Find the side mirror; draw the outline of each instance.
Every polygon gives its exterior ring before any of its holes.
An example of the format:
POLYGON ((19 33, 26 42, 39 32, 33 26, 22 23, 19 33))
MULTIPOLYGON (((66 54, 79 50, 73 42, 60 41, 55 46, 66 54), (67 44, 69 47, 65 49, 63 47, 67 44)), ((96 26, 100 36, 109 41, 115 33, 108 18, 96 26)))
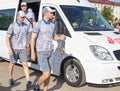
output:
POLYGON ((63 30, 64 28, 62 22, 58 19, 57 18, 55 23, 56 25, 56 33, 59 34, 63 34, 63 30))
POLYGON ((56 23, 56 29, 55 29, 57 34, 64 34, 66 36, 71 37, 70 33, 64 23, 65 22, 60 21, 62 20, 57 19, 56 20, 55 25, 56 23))

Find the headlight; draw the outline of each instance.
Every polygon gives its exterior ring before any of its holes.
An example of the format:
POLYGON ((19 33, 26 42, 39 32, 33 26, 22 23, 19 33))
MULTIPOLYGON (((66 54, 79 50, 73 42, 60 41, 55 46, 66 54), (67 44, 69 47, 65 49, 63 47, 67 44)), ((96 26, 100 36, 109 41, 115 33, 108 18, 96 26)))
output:
POLYGON ((96 45, 92 45, 91 44, 90 49, 96 58, 100 59, 101 60, 108 60, 109 61, 114 59, 112 57, 108 50, 102 47, 96 45))

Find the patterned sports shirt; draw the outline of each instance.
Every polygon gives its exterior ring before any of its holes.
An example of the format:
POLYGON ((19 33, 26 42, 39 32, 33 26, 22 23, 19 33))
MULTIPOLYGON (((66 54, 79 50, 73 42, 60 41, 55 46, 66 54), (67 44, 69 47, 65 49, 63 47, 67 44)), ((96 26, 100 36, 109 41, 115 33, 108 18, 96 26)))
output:
POLYGON ((52 45, 53 35, 55 32, 55 24, 49 21, 47 21, 49 22, 45 21, 45 19, 41 19, 43 20, 38 21, 35 25, 33 29, 33 33, 37 34, 38 36, 36 42, 36 47, 37 51, 44 51, 42 52, 47 51, 52 51, 53 47, 52 45))
POLYGON ((29 26, 24 23, 21 23, 21 24, 17 21, 14 23, 10 24, 9 29, 8 27, 7 35, 8 33, 11 37, 10 41, 11 43, 11 48, 16 49, 26 49, 26 43, 28 34, 29 26))

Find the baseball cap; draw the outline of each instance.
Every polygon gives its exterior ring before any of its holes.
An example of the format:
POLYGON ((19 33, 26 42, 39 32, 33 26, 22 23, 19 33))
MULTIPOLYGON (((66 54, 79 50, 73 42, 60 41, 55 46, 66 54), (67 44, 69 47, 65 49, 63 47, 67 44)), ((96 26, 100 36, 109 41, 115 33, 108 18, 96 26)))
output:
POLYGON ((42 14, 44 14, 48 12, 55 12, 55 10, 50 8, 51 7, 44 7, 42 10, 42 14))
POLYGON ((21 6, 25 5, 23 6, 27 6, 27 3, 26 2, 22 2, 21 5, 21 6))
POLYGON ((25 13, 23 11, 19 11, 17 15, 19 15, 21 17, 25 17, 25 13))

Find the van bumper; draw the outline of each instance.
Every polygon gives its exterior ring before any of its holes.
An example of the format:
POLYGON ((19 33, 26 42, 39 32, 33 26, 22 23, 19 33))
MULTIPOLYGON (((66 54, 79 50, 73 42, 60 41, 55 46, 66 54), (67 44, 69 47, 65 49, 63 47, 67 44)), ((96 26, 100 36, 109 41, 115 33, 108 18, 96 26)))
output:
POLYGON ((86 81, 87 83, 100 84, 109 84, 116 83, 120 82, 120 62, 115 63, 111 62, 113 63, 106 63, 108 62, 104 63, 100 62, 102 63, 87 63, 87 65, 85 66, 83 66, 85 70, 86 77, 86 81))

